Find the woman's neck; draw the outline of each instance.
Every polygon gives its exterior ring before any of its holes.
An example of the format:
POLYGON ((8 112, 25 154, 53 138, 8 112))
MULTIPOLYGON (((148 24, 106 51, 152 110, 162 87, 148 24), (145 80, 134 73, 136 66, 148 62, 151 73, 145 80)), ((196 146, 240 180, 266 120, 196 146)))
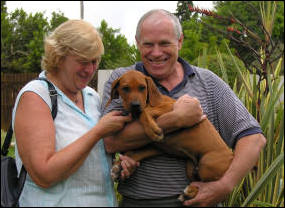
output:
POLYGON ((67 97, 75 103, 77 104, 80 100, 82 96, 81 91, 76 91, 69 89, 67 85, 65 85, 63 80, 60 79, 58 74, 48 73, 46 75, 48 79, 56 85, 67 97))

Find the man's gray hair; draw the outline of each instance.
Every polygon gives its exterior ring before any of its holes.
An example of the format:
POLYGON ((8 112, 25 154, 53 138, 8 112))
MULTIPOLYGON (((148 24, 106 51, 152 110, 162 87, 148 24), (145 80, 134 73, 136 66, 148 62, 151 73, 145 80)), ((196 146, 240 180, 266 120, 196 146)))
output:
POLYGON ((182 34, 182 28, 178 18, 173 14, 167 11, 168 10, 160 9, 153 9, 155 10, 151 10, 143 15, 139 21, 137 25, 136 34, 136 39, 138 40, 140 39, 141 27, 141 26, 145 19, 146 19, 150 16, 155 13, 160 13, 164 14, 172 20, 174 28, 174 31, 177 37, 177 39, 181 39, 180 38, 182 34))

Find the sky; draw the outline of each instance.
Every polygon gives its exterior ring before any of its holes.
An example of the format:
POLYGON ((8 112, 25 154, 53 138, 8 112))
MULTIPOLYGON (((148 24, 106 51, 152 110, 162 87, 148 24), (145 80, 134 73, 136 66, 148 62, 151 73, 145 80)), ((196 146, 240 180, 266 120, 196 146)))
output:
MULTIPOLYGON (((167 10, 171 12, 175 12, 177 5, 177 1, 84 1, 84 20, 90 22, 94 27, 99 28, 100 24, 103 19, 107 22, 108 26, 114 29, 120 29, 120 34, 124 35, 127 39, 130 45, 135 44, 135 34, 136 26, 141 16, 148 11, 152 9, 163 9, 167 10)), ((18 9, 22 8, 26 13, 30 13, 34 14, 37 12, 44 12, 46 17, 50 19, 52 11, 57 12, 61 11, 67 18, 72 19, 80 19, 80 1, 6 1, 7 9, 9 13, 13 11, 18 8, 18 9)), ((195 6, 199 6, 199 8, 206 9, 213 9, 213 1, 193 1, 195 6)))

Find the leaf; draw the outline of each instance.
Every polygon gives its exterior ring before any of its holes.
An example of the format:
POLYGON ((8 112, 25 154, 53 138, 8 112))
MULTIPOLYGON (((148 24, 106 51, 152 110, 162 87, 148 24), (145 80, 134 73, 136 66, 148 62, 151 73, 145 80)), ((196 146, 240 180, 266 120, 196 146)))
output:
POLYGON ((253 189, 245 200, 243 204, 240 206, 244 207, 249 206, 265 188, 266 186, 266 184, 268 184, 282 166, 284 162, 284 152, 282 152, 274 161, 266 171, 257 183, 253 189))

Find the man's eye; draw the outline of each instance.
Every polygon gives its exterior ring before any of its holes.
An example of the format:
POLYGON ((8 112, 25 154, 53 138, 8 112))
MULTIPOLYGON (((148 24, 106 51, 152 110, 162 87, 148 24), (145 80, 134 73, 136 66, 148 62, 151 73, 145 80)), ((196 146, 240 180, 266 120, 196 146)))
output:
POLYGON ((170 43, 168 42, 161 42, 159 45, 163 47, 166 47, 170 45, 170 43))
POLYGON ((154 45, 151 43, 144 43, 143 46, 148 47, 152 47, 154 45))

